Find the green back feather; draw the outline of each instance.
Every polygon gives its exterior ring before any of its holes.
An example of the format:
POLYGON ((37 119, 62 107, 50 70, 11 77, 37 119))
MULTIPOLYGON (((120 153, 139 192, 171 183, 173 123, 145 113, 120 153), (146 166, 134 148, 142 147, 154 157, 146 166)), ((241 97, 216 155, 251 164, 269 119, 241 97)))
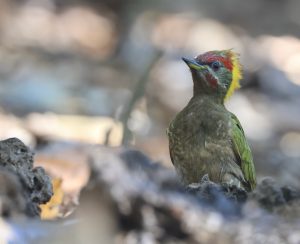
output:
POLYGON ((236 155, 240 163, 240 166, 244 175, 245 179, 249 184, 252 191, 256 186, 256 180, 255 169, 254 165, 251 151, 247 141, 245 137, 244 132, 240 123, 236 116, 233 114, 231 114, 232 128, 232 138, 233 148, 236 155))

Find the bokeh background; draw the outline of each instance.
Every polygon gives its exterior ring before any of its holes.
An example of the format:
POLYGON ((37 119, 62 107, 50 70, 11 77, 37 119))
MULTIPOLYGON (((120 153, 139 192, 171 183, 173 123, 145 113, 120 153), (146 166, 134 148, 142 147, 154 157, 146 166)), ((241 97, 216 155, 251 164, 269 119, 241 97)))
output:
POLYGON ((142 150, 154 160, 172 168, 165 131, 172 117, 185 106, 192 93, 192 83, 188 67, 181 61, 180 56, 195 56, 208 50, 232 48, 240 53, 244 71, 242 87, 227 104, 228 109, 237 115, 241 122, 251 145, 259 178, 271 175, 283 183, 299 184, 300 172, 300 2, 295 0, 271 0, 244 2, 236 0, 218 1, 175 0, 149 1, 125 0, 0 0, 0 138, 18 137, 28 144, 36 148, 52 140, 62 140, 104 144, 117 147, 123 143, 142 150), (123 140, 123 127, 127 131, 123 140))

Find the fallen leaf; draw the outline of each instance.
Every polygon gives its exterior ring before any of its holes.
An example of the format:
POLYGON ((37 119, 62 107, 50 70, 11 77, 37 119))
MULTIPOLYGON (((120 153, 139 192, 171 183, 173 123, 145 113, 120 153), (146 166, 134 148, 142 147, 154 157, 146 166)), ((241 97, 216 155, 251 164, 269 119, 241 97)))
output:
POLYGON ((45 204, 41 204, 40 206, 41 210, 41 219, 45 220, 54 219, 60 217, 62 217, 62 215, 61 211, 60 211, 64 196, 64 193, 62 189, 62 179, 58 178, 54 178, 52 181, 53 191, 53 195, 50 200, 50 201, 45 204))

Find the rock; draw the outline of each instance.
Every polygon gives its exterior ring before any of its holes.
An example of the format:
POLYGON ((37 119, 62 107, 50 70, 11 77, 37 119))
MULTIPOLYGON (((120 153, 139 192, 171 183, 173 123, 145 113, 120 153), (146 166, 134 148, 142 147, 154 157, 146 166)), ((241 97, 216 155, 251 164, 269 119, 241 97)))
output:
POLYGON ((241 210, 242 204, 246 202, 248 196, 246 191, 242 189, 235 186, 224 185, 220 185, 210 181, 208 174, 204 175, 199 183, 194 183, 187 186, 186 191, 196 196, 199 200, 210 208, 217 210, 225 216, 229 217, 241 214, 241 210))
MULTIPOLYGON (((54 238, 59 241, 63 240, 67 243, 81 242, 94 243, 216 243, 228 244, 237 243, 300 243, 300 237, 297 233, 299 229, 299 217, 293 218, 292 215, 299 216, 298 190, 290 186, 279 186, 273 179, 266 179, 259 183, 256 191, 252 194, 248 194, 241 190, 225 185, 219 185, 210 181, 206 175, 200 181, 185 188, 181 185, 173 169, 166 168, 153 161, 144 154, 136 150, 125 148, 111 148, 100 146, 84 145, 84 152, 90 157, 91 176, 89 182, 80 195, 80 203, 73 217, 59 220, 55 223, 55 228, 50 228, 49 222, 40 222, 34 231, 39 233, 38 239, 34 239, 35 243, 47 243, 54 238), (269 203, 265 206, 261 203, 261 199, 269 203), (40 235, 45 228, 48 235, 40 235), (269 212, 266 206, 272 206, 269 212)), ((26 222, 27 227, 31 222, 26 222)))
POLYGON ((260 206, 269 211, 274 213, 278 213, 281 216, 285 217, 286 212, 294 212, 293 219, 297 216, 300 217, 300 208, 293 203, 300 202, 300 190, 292 186, 284 185, 286 186, 281 186, 272 178, 269 177, 264 179, 260 182, 255 190, 251 196, 252 200, 253 199, 260 204, 260 206))
POLYGON ((14 198, 18 199, 15 204, 10 206, 10 212, 15 212, 13 211, 22 212, 26 215, 32 217, 39 216, 40 212, 39 205, 48 202, 52 195, 52 185, 49 177, 41 167, 33 167, 33 154, 27 146, 23 142, 16 138, 11 138, 6 140, 0 141, 0 164, 1 168, 0 173, 1 180, 9 183, 1 184, 2 190, 0 191, 8 193, 4 195, 10 201, 14 202, 14 198), (10 188, 7 188, 6 184, 9 184, 10 188), (14 192, 14 194, 7 194, 10 192, 14 192), (12 206, 16 205, 16 207, 12 206))
POLYGON ((26 200, 24 197, 23 193, 23 189, 20 181, 15 173, 11 172, 3 167, 1 167, 0 170, 0 202, 1 206, 0 211, 0 215, 4 217, 11 217, 26 212, 26 200))
MULTIPOLYGON (((135 150, 121 148, 113 149, 99 147, 91 152, 92 177, 88 186, 83 192, 83 196, 92 189, 94 195, 101 193, 110 204, 104 204, 104 200, 100 199, 99 206, 106 206, 104 212, 111 214, 105 218, 116 220, 114 230, 119 229, 118 239, 119 243, 201 243, 296 243, 300 241, 300 237, 296 236, 291 237, 300 226, 289 219, 284 219, 281 214, 299 212, 296 201, 298 194, 297 190, 287 186, 283 187, 277 187, 274 181, 268 179, 261 182, 256 191, 248 196, 246 192, 226 185, 219 185, 210 181, 208 177, 204 177, 200 182, 190 185, 185 190, 180 184, 174 171, 153 162, 145 155, 135 150), (280 210, 275 206, 282 204, 286 209, 280 210), (250 204, 253 200, 255 204, 250 204)), ((96 222, 84 228, 97 228, 96 222)), ((78 212, 84 216, 83 209, 79 207, 78 212)), ((101 220, 97 225, 101 226, 101 220)))

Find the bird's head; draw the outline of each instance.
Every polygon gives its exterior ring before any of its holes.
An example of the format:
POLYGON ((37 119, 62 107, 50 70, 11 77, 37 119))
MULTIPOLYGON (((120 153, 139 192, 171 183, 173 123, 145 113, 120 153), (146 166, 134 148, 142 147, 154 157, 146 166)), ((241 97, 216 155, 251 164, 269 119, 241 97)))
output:
POLYGON ((193 59, 182 58, 184 62, 188 65, 192 73, 194 85, 194 95, 201 94, 206 94, 211 95, 220 99, 223 101, 227 99, 232 95, 234 91, 240 87, 239 81, 242 77, 241 66, 239 60, 238 54, 230 50, 222 50, 220 51, 210 51, 200 55, 193 59))

